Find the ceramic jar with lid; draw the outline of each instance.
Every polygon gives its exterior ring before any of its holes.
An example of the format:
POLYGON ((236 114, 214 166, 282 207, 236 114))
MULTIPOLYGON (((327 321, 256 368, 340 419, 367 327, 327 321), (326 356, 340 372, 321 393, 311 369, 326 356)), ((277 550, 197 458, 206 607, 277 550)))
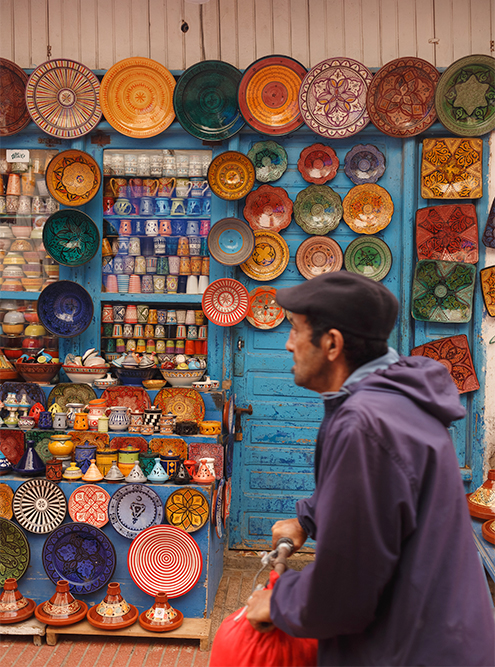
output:
POLYGON ((88 420, 89 430, 94 431, 98 431, 98 419, 105 416, 106 406, 106 400, 101 398, 97 399, 90 400, 86 408, 89 408, 88 416, 88 420))
POLYGON ((160 427, 159 425, 162 412, 160 408, 152 404, 151 408, 144 409, 143 425, 153 426, 154 432, 158 432, 160 427))

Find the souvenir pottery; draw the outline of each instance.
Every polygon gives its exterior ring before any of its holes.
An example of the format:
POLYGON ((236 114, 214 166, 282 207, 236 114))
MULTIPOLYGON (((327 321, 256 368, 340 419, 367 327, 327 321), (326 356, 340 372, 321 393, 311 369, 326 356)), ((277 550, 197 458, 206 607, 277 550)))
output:
POLYGON ((77 480, 82 478, 83 474, 80 468, 76 464, 75 462, 71 462, 67 469, 63 472, 62 477, 68 480, 77 480))
POLYGON ((116 461, 112 461, 112 463, 109 469, 105 475, 104 478, 105 481, 115 483, 120 482, 124 482, 125 478, 123 474, 119 468, 116 461))
POLYGON ((86 473, 90 465, 91 460, 96 458, 96 444, 92 444, 89 442, 85 442, 81 444, 77 444, 74 450, 74 460, 77 465, 83 473, 86 473))
POLYGON ((48 444, 48 449, 52 456, 67 456, 71 454, 74 448, 74 444, 71 438, 70 434, 51 434, 48 444))
POLYGON ((53 429, 58 430, 62 430, 66 428, 67 424, 67 412, 57 412, 52 415, 53 429))
POLYGON ((84 619, 87 613, 88 606, 85 602, 75 599, 70 592, 69 582, 65 580, 59 580, 56 586, 56 590, 53 596, 48 600, 38 605, 35 610, 36 618, 43 623, 53 626, 65 626, 74 624, 84 619))
POLYGON ((146 611, 141 613, 139 617, 139 623, 144 629, 157 632, 163 632, 173 630, 179 627, 183 622, 183 614, 179 611, 175 609, 169 604, 167 596, 165 592, 161 591, 156 594, 154 605, 146 611))
POLYGON ((163 467, 169 478, 173 478, 177 472, 179 464, 181 460, 181 456, 173 455, 170 451, 167 455, 160 454, 160 460, 163 467))
POLYGON ((193 477, 193 481, 197 483, 204 484, 210 484, 215 481, 215 475, 211 473, 209 468, 206 463, 206 458, 201 458, 199 467, 197 473, 193 477))
POLYGON ((35 449, 35 442, 32 440, 28 440, 26 444, 26 451, 16 465, 11 467, 16 474, 23 476, 37 476, 45 473, 45 464, 38 454, 35 449))
POLYGON ((128 428, 130 421, 129 412, 130 414, 130 408, 122 406, 114 406, 106 409, 106 415, 110 412, 109 417, 109 429, 112 431, 124 431, 128 428))
POLYGON ((103 478, 103 476, 96 465, 94 457, 90 462, 90 464, 86 472, 82 476, 82 480, 86 482, 92 482, 92 483, 101 481, 103 478))
POLYGON ((87 431, 89 427, 88 420, 88 414, 82 411, 76 413, 74 418, 74 422, 73 429, 80 431, 87 431))
POLYGON ((106 404, 105 400, 100 398, 91 400, 85 408, 89 408, 88 417, 88 422, 89 430, 94 431, 98 431, 98 422, 99 418, 105 416, 106 404))
POLYGON ((48 460, 46 464, 46 471, 45 473, 46 479, 57 483, 62 480, 62 471, 63 473, 62 464, 62 460, 59 458, 54 458, 48 460))
POLYGON ((91 607, 87 613, 87 621, 96 628, 114 629, 116 630, 130 626, 137 620, 139 613, 136 608, 125 601, 122 596, 120 590, 120 583, 112 582, 108 584, 107 593, 103 601, 94 607, 91 607))
POLYGON ((147 408, 144 410, 143 425, 153 426, 155 432, 159 432, 159 426, 160 418, 162 414, 162 410, 158 407, 153 405, 151 408, 147 408))
POLYGON ((75 415, 80 412, 84 409, 84 403, 66 403, 67 415, 67 426, 70 430, 74 427, 75 415))
POLYGON ((12 466, 10 462, 3 453, 3 452, 0 451, 0 475, 9 473, 12 469, 12 466))
POLYGON ((127 483, 145 483, 147 480, 147 478, 140 466, 138 461, 136 461, 130 473, 124 478, 127 483))
POLYGON ((176 484, 186 484, 190 483, 192 479, 192 475, 188 472, 187 468, 183 459, 180 459, 176 473, 172 481, 176 484))
POLYGON ((162 483, 166 482, 169 478, 162 465, 159 457, 155 457, 155 464, 151 472, 148 476, 148 481, 152 483, 162 483))
POLYGON ((467 495, 467 499, 469 511, 472 516, 486 520, 495 518, 495 469, 490 469, 486 480, 475 492, 467 495))
POLYGON ((201 435, 207 435, 211 436, 213 435, 217 435, 221 433, 221 423, 218 421, 209 420, 211 421, 204 421, 200 422, 200 431, 201 435))
POLYGON ((101 450, 97 450, 96 455, 96 464, 101 473, 105 476, 109 472, 110 468, 114 462, 117 466, 118 450, 106 449, 101 450))
POLYGON ((26 620, 32 616, 35 611, 36 604, 32 599, 26 598, 22 595, 18 589, 16 578, 7 578, 4 583, 3 590, 0 596, 0 624, 7 624, 20 622, 26 620))

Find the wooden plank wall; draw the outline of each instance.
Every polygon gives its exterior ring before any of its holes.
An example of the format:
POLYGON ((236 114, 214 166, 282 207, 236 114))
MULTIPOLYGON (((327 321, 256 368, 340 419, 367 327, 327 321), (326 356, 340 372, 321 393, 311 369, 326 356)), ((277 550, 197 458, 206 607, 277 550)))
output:
POLYGON ((399 56, 412 55, 424 58, 439 67, 445 67, 459 57, 473 53, 494 54, 495 26, 495 0, 210 0, 203 6, 182 0, 0 0, 0 56, 14 61, 24 68, 35 67, 49 58, 68 57, 82 62, 92 69, 107 69, 117 61, 130 56, 143 56, 158 60, 173 70, 182 70, 203 59, 222 59, 244 70, 256 58, 276 53, 292 56, 309 68, 327 57, 347 55, 374 69, 399 56))

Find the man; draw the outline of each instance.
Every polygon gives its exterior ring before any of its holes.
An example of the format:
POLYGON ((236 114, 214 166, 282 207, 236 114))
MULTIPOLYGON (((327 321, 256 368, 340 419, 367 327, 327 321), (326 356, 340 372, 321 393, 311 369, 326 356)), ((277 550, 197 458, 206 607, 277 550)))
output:
POLYGON ((249 602, 247 618, 260 631, 268 621, 292 635, 319 639, 318 665, 495 665, 495 638, 493 617, 484 577, 472 536, 470 520, 455 452, 447 428, 452 421, 464 417, 457 390, 444 366, 425 357, 400 357, 386 343, 399 310, 397 300, 383 285, 349 272, 327 273, 297 286, 277 291, 277 302, 291 312, 292 329, 285 348, 293 354, 295 383, 321 393, 326 410, 318 435, 315 456, 316 489, 312 497, 297 502, 297 519, 279 521, 272 527, 274 545, 281 536, 292 537, 297 551, 309 535, 316 540, 315 561, 299 572, 288 570, 270 591, 255 592, 249 602))

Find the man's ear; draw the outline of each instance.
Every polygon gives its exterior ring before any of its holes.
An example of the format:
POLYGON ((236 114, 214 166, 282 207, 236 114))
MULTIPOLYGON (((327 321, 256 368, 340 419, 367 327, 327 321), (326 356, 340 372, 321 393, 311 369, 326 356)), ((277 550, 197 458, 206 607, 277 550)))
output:
POLYGON ((327 333, 325 337, 326 353, 329 361, 334 361, 343 353, 344 343, 344 339, 342 334, 339 330, 335 329, 330 329, 327 333))

